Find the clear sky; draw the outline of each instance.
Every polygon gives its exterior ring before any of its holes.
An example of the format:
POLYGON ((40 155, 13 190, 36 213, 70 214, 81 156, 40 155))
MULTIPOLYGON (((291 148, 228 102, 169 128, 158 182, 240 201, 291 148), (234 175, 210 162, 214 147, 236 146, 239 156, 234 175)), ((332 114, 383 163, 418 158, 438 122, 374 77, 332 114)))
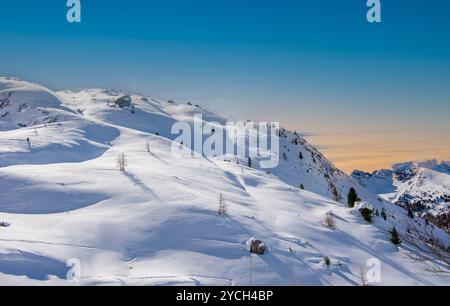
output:
POLYGON ((348 171, 356 167, 369 171, 403 160, 429 158, 450 159, 450 2, 445 0, 382 0, 382 24, 369 24, 366 20, 366 0, 166 0, 162 1, 142 0, 82 0, 82 24, 67 24, 66 19, 66 0, 0 1, 0 75, 15 76, 56 89, 84 87, 104 87, 125 89, 163 98, 194 102, 213 110, 226 113, 240 119, 280 121, 283 126, 312 134, 311 141, 320 146, 335 163, 348 171))

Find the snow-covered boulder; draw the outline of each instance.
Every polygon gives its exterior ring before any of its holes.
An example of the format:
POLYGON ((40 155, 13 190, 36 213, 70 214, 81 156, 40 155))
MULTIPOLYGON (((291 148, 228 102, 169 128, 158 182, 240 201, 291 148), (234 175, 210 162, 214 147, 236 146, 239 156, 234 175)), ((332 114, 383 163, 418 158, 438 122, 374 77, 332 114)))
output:
POLYGON ((116 105, 122 108, 131 106, 131 101, 132 101, 130 96, 126 95, 117 99, 115 102, 116 105))
POLYGON ((247 241, 247 247, 252 254, 262 255, 266 253, 267 248, 265 244, 265 243, 260 240, 256 240, 255 238, 252 238, 247 241))

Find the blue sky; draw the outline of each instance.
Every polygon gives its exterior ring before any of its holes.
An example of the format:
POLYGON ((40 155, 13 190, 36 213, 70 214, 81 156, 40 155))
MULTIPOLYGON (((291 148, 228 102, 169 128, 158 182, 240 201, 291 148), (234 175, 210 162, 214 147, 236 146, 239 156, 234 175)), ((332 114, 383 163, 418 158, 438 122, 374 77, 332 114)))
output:
POLYGON ((245 119, 280 121, 290 128, 316 133, 365 133, 420 130, 441 131, 450 129, 450 15, 450 2, 443 0, 382 0, 382 24, 369 24, 366 20, 366 0, 275 1, 271 0, 204 0, 126 1, 82 0, 82 24, 67 24, 65 0, 41 1, 1 1, 0 36, 0 74, 19 77, 43 84, 53 89, 100 86, 125 89, 160 97, 192 102, 245 119))

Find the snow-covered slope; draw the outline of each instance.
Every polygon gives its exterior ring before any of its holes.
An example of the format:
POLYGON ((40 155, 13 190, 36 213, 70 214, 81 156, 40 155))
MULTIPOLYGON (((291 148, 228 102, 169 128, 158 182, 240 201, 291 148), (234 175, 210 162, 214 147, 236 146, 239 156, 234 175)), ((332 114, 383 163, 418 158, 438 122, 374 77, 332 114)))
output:
POLYGON ((73 116, 73 112, 62 105, 60 100, 51 92, 47 89, 39 85, 28 83, 12 78, 0 78, 0 131, 13 130, 19 127, 24 127, 57 122, 73 116))
POLYGON ((67 162, 81 162, 100 156, 111 147, 109 142, 120 136, 118 129, 100 122, 86 119, 68 107, 51 91, 39 85, 29 83, 11 78, 0 78, 0 155, 0 167, 18 164, 43 164, 67 162))
MULTIPOLYGON (((112 90, 96 89, 89 89, 78 91, 62 91, 57 94, 66 104, 80 113, 86 118, 129 128, 147 133, 156 134, 169 139, 176 138, 170 132, 173 124, 177 121, 186 121, 192 123, 194 114, 201 114, 204 122, 215 122, 223 125, 229 118, 211 113, 198 106, 176 103, 172 101, 167 102, 138 95, 131 95, 131 106, 123 108, 117 107, 115 101, 126 93, 112 90)), ((284 182, 297 188, 303 185, 304 189, 316 193, 343 203, 347 203, 347 197, 350 187, 355 188, 362 200, 371 202, 382 201, 378 196, 366 190, 350 177, 338 169, 316 149, 297 133, 281 129, 280 134, 280 150, 281 160, 277 168, 269 170, 284 182)), ((259 159, 254 160, 254 166, 258 169, 259 159)), ((240 163, 246 163, 245 159, 240 163)))
POLYGON ((394 165, 392 170, 387 170, 377 171, 372 174, 366 173, 359 171, 355 171, 352 176, 369 189, 383 197, 403 207, 411 209, 419 215, 426 218, 430 221, 448 230, 450 229, 450 162, 431 160, 430 161, 410 162, 394 165))
MULTIPOLYGON (((450 284, 447 278, 422 274, 424 266, 408 262, 403 256, 408 250, 391 244, 389 231, 395 226, 402 230, 401 221, 408 219, 404 210, 380 199, 337 169, 316 150, 294 133, 281 131, 281 147, 286 156, 277 168, 270 171, 260 170, 256 159, 252 168, 228 158, 177 158, 171 154, 172 140, 171 125, 178 120, 190 120, 193 113, 202 112, 204 120, 223 122, 227 119, 197 107, 132 95, 130 105, 120 107, 115 102, 127 93, 100 89, 56 92, 15 79, 0 79, 1 94, 16 92, 8 98, 8 115, 0 120, 4 127, 0 133, 0 223, 7 226, 0 226, 0 284, 66 284, 67 260, 76 259, 81 262, 82 284, 167 285, 356 285, 360 283, 359 272, 373 257, 381 261, 381 285, 417 285, 450 284), (350 209, 332 198, 344 202, 350 186, 355 186, 361 198, 380 211, 384 208, 388 215, 388 220, 375 216, 372 224, 365 222, 357 209, 350 209), (21 112, 17 108, 23 101, 35 110, 58 114, 57 119, 51 122, 41 121, 38 112, 21 126, 21 112), (262 256, 251 256, 246 247, 247 241, 253 237, 264 241, 270 250, 262 256), (117 170, 116 159, 121 152, 126 154, 127 164, 125 173, 117 170), (323 220, 330 210, 336 223, 336 229, 324 227, 323 220), (222 193, 228 210, 227 216, 218 214, 219 198, 222 193), (332 261, 329 267, 325 263, 326 256, 332 261), (300 183, 309 191, 299 190, 300 183)), ((450 240, 440 231, 446 244, 450 240)))

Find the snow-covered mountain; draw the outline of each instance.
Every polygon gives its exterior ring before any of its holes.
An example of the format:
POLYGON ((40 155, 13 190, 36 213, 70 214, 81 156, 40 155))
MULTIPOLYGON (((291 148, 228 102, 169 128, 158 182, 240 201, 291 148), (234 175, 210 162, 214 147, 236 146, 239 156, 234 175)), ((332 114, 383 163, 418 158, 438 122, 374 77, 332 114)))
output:
MULTIPOLYGON (((165 102, 133 94, 131 97, 134 108, 133 114, 131 108, 124 110, 116 107, 115 100, 127 93, 117 91, 98 89, 90 89, 78 91, 65 91, 57 93, 65 104, 81 113, 86 118, 98 120, 115 125, 124 126, 145 133, 156 134, 168 139, 176 138, 170 133, 172 124, 178 121, 192 122, 194 114, 201 114, 205 122, 217 122, 224 125, 229 118, 211 113, 197 105, 179 104, 172 102, 165 102)), ((382 201, 380 197, 366 190, 350 177, 338 169, 317 150, 296 132, 291 132, 281 128, 280 133, 280 164, 274 169, 270 169, 270 173, 275 175, 284 182, 296 188, 302 186, 306 190, 335 200, 344 204, 347 204, 347 196, 351 187, 355 188, 362 199, 369 202, 382 201)), ((246 164, 246 160, 241 160, 241 164, 246 164)), ((258 160, 253 165, 258 168, 258 160)))
MULTIPOLYGON (((11 78, 0 78, 0 284, 66 284, 67 262, 80 262, 81 284, 170 285, 357 285, 361 283, 359 271, 375 258, 381 262, 381 285, 417 285, 450 284, 448 278, 423 274, 424 265, 404 259, 410 248, 393 246, 389 232, 395 225, 401 233, 408 218, 405 210, 381 198, 338 169, 297 133, 280 129, 282 158, 277 168, 268 170, 261 169, 257 158, 249 168, 245 160, 227 157, 207 158, 203 156, 179 158, 170 153, 175 136, 170 133, 172 125, 179 120, 191 121, 194 114, 201 113, 205 122, 224 123, 228 118, 214 114, 198 106, 167 101, 111 90, 95 89, 55 92, 38 85, 11 78), (374 207, 373 223, 366 222, 357 208, 350 209, 345 205, 350 187, 355 188, 365 207, 374 207), (246 244, 253 238, 263 240, 269 251, 261 256, 250 255, 246 244), (116 161, 122 152, 126 157, 126 172, 118 171, 116 161), (228 214, 219 214, 220 198, 224 199, 228 214), (335 226, 324 226, 325 216, 331 216, 335 226), (381 210, 387 214, 386 219, 380 216, 381 210)), ((441 240, 448 246, 449 237, 444 231, 436 230, 441 240)))
POLYGON ((394 165, 391 170, 386 170, 376 171, 371 174, 359 171, 355 171, 352 175, 354 179, 358 180, 362 185, 386 199, 407 209, 409 209, 439 226, 448 230, 450 229, 450 162, 446 161, 429 160, 429 161, 408 162, 394 165))

